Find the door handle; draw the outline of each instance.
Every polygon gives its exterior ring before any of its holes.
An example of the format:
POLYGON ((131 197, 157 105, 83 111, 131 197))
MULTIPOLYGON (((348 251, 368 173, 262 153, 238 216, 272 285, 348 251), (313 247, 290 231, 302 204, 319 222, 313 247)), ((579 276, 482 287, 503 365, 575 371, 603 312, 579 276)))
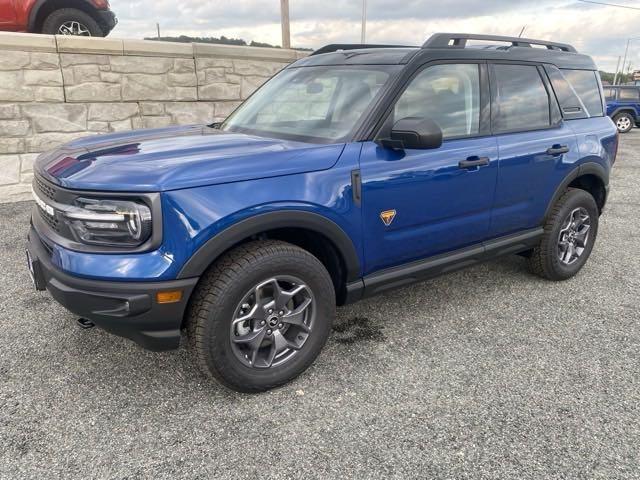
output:
POLYGON ((465 160, 461 160, 458 164, 459 168, 465 169, 489 165, 490 159, 487 157, 470 156, 465 160))
POLYGON ((569 152, 569 147, 565 145, 553 145, 553 146, 545 151, 549 155, 559 155, 564 154, 569 152))

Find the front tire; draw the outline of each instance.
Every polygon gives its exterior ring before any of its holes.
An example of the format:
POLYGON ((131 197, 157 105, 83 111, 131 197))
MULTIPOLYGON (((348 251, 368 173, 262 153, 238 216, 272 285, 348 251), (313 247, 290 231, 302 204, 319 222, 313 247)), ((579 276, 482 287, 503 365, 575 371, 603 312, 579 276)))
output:
POLYGON ((187 321, 187 331, 192 352, 200 369, 230 389, 242 392, 259 392, 285 384, 302 373, 313 363, 327 340, 335 314, 335 295, 332 281, 326 269, 318 259, 299 247, 280 241, 255 241, 239 246, 217 261, 202 278, 191 300, 187 321))
POLYGON ((104 33, 96 21, 88 14, 80 10, 72 8, 64 8, 52 12, 45 20, 43 24, 42 33, 53 35, 93 36, 98 37, 103 37, 104 33))
POLYGON ((629 132, 632 128, 635 122, 635 120, 631 114, 627 112, 622 112, 614 116, 613 121, 617 128, 620 133, 625 133, 629 132))
POLYGON ((539 245, 533 249, 528 260, 531 271, 544 278, 555 281, 568 279, 577 274, 586 262, 592 250, 597 235, 599 215, 598 207, 592 195, 583 190, 570 188, 561 197, 554 206, 544 225, 544 233, 539 245))

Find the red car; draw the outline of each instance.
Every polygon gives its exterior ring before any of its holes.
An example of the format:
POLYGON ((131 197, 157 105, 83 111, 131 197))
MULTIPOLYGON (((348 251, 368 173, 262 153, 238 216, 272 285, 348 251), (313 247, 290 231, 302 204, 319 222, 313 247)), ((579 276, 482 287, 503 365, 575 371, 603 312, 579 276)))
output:
POLYGON ((113 29, 117 22, 115 14, 111 11, 108 0, 0 0, 0 31, 12 31, 64 35, 97 36, 104 37, 113 29))

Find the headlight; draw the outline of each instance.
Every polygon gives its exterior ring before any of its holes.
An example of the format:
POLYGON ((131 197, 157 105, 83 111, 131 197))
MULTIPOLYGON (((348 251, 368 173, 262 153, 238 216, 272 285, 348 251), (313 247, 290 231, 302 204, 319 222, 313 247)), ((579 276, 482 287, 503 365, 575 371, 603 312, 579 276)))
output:
POLYGON ((62 214, 76 240, 86 244, 122 247, 136 247, 148 240, 152 231, 152 221, 150 209, 144 204, 132 201, 103 199, 77 198, 72 206, 65 209, 62 214))

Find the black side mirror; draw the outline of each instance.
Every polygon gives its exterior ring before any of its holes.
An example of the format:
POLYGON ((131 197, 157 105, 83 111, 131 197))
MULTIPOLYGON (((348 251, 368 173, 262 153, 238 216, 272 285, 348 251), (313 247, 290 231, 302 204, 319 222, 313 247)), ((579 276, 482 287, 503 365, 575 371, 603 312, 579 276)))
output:
POLYGON ((383 146, 398 149, 431 149, 438 148, 442 145, 443 133, 440 127, 436 122, 429 118, 415 117, 407 117, 397 121, 392 128, 390 138, 381 141, 383 146))

